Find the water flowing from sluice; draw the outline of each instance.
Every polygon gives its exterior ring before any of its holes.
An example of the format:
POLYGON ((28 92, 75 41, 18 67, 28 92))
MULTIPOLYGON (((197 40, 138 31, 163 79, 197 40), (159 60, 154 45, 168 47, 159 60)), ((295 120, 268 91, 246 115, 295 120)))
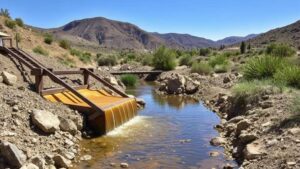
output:
MULTIPOLYGON (((128 89, 128 93, 144 99, 147 103, 145 109, 139 111, 139 115, 135 117, 131 120, 102 137, 89 140, 83 140, 81 145, 83 150, 81 155, 92 155, 92 160, 79 162, 75 168, 114 168, 113 164, 118 168, 121 162, 129 163, 129 168, 135 168, 139 169, 144 168, 151 169, 162 168, 176 168, 180 169, 185 168, 220 168, 226 163, 232 163, 232 161, 227 161, 224 156, 222 148, 214 147, 209 144, 209 140, 219 135, 212 127, 220 122, 220 120, 217 115, 206 108, 198 101, 178 96, 162 96, 154 94, 154 86, 146 83, 135 88, 128 89), (221 153, 216 157, 209 157, 211 151, 221 153)), ((129 114, 123 114, 121 117, 132 116, 129 114)), ((113 121, 116 118, 112 116, 113 121)))

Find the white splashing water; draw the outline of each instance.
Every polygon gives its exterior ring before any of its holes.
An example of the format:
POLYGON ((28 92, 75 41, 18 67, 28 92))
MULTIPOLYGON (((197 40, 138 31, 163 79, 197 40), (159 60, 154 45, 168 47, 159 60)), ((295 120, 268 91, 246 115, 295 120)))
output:
POLYGON ((147 119, 151 118, 152 117, 144 116, 137 116, 133 118, 127 122, 122 125, 118 127, 106 134, 106 136, 114 136, 112 137, 121 136, 125 136, 127 135, 132 131, 134 130, 131 128, 135 128, 135 127, 143 125, 143 126, 147 125, 146 120, 147 119))

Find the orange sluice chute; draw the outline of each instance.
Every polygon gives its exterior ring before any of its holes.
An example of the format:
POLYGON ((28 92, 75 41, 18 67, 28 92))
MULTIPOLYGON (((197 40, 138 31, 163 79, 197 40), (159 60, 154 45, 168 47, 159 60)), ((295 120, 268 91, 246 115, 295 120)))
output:
MULTIPOLYGON (((137 115, 137 104, 135 98, 126 98, 118 96, 113 96, 105 91, 103 90, 98 90, 82 89, 77 91, 88 99, 101 108, 104 112, 104 116, 100 116, 88 122, 88 125, 94 129, 98 132, 102 134, 106 133, 121 125, 131 119, 137 115)), ((79 111, 83 112, 87 112, 92 111, 91 107, 69 91, 58 93, 55 94, 45 95, 43 97, 48 100, 52 102, 59 102, 69 106, 79 111)))

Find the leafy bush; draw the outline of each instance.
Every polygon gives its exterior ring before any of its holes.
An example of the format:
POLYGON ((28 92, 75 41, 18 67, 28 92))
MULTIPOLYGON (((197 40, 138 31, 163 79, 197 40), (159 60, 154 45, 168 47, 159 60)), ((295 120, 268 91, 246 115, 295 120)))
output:
POLYGON ((44 41, 45 43, 50 45, 51 43, 52 45, 53 40, 53 36, 50 34, 46 34, 44 38, 44 41))
POLYGON ((65 40, 61 40, 59 43, 59 46, 65 49, 69 49, 70 47, 70 46, 69 42, 65 40))
POLYGON ((111 55, 109 56, 102 56, 98 58, 98 66, 113 66, 117 64, 117 60, 115 56, 111 55))
POLYGON ((16 18, 15 21, 16 24, 21 27, 24 27, 24 23, 22 19, 20 18, 16 18))
POLYGON ((282 85, 285 85, 293 87, 298 88, 300 89, 300 69, 299 67, 294 65, 289 65, 291 66, 287 66, 282 69, 278 71, 277 72, 274 76, 275 81, 278 83, 282 85))
POLYGON ((11 18, 10 15, 9 11, 7 10, 9 9, 5 9, 1 8, 0 11, 0 16, 6 17, 7 18, 11 18))
POLYGON ((208 48, 201 48, 199 52, 200 56, 208 56, 211 52, 212 51, 208 48))
POLYGON ((152 64, 153 56, 151 54, 148 54, 144 55, 144 56, 142 60, 142 64, 145 65, 151 66, 152 64))
POLYGON ((22 38, 20 33, 16 33, 16 37, 15 37, 17 42, 20 43, 22 38))
POLYGON ((174 51, 165 47, 166 46, 162 46, 154 53, 153 58, 153 64, 156 69, 163 70, 173 70, 176 66, 176 55, 174 51))
POLYGON ((71 67, 75 67, 75 61, 67 56, 67 54, 63 55, 60 59, 59 57, 59 62, 64 65, 71 67))
POLYGON ((47 51, 40 46, 38 46, 34 48, 33 51, 35 53, 40 54, 46 56, 50 55, 49 54, 48 51, 47 51))
POLYGON ((196 73, 206 75, 211 73, 212 72, 212 68, 209 64, 205 62, 201 62, 197 63, 196 62, 192 64, 191 72, 194 73, 196 73))
POLYGON ((281 90, 272 83, 272 81, 268 80, 255 80, 251 81, 246 81, 236 84, 232 89, 232 91, 235 101, 241 104, 245 104, 250 103, 257 102, 260 96, 266 93, 266 92, 279 93, 281 90))
POLYGON ((188 55, 185 55, 181 57, 179 61, 179 65, 182 66, 182 65, 191 66, 192 64, 192 56, 188 55))
POLYGON ((216 55, 218 56, 214 56, 209 59, 208 64, 213 68, 216 73, 220 73, 227 72, 229 68, 229 62, 228 58, 224 55, 216 55))
POLYGON ((12 20, 8 19, 6 19, 5 22, 5 26, 6 26, 11 29, 14 29, 16 26, 16 22, 12 20))
POLYGON ((274 44, 270 44, 266 49, 266 54, 271 55, 277 57, 290 57, 296 54, 296 51, 291 47, 285 44, 278 44, 272 43, 274 44))
POLYGON ((91 62, 92 55, 90 54, 92 53, 86 52, 82 52, 76 49, 72 49, 74 48, 70 49, 70 54, 74 56, 77 56, 81 62, 82 61, 83 63, 87 63, 91 62))
POLYGON ((254 79, 261 79, 270 78, 279 70, 283 68, 286 63, 282 58, 269 56, 267 55, 268 56, 263 56, 251 58, 245 65, 244 68, 244 75, 245 79, 249 80, 254 79))
POLYGON ((131 86, 132 87, 136 85, 138 77, 137 79, 137 76, 129 74, 127 75, 123 75, 121 76, 121 80, 125 85, 126 86, 131 86))

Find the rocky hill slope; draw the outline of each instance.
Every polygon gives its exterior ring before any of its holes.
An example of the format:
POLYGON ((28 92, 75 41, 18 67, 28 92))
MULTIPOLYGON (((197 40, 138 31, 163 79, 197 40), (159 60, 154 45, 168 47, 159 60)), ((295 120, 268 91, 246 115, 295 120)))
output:
POLYGON ((81 46, 84 42, 86 46, 92 47, 96 47, 98 46, 110 48, 121 49, 129 48, 132 49, 154 49, 161 45, 165 45, 172 48, 183 48, 188 49, 193 48, 216 47, 223 45, 229 45, 243 41, 253 37, 253 34, 245 37, 232 37, 223 39, 219 41, 215 41, 207 39, 186 34, 167 33, 167 34, 152 33, 145 31, 133 24, 124 22, 116 21, 100 17, 95 18, 91 18, 73 21, 61 27, 45 30, 43 31, 48 31, 56 35, 57 38, 62 38, 67 39, 74 44, 81 44, 81 46))
POLYGON ((269 43, 286 43, 291 45, 299 49, 300 47, 300 20, 292 24, 279 28, 271 30, 256 37, 252 39, 248 40, 248 43, 251 43, 253 47, 254 46, 262 46, 269 43))

